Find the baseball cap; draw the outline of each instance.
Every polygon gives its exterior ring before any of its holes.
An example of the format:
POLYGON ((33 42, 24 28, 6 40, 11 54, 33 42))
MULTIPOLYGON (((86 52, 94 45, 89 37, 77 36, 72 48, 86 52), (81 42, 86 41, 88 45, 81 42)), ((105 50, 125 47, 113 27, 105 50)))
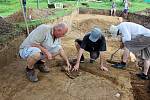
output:
POLYGON ((110 29, 109 30, 109 31, 113 37, 116 37, 118 32, 118 30, 117 26, 111 25, 110 29))
POLYGON ((102 33, 100 28, 99 28, 96 27, 92 29, 90 33, 89 39, 93 42, 95 42, 101 37, 102 33))

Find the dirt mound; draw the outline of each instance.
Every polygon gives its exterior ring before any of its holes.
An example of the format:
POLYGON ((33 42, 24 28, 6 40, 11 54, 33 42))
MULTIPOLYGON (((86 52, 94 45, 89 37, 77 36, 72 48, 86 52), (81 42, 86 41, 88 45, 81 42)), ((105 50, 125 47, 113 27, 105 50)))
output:
POLYGON ((106 29, 109 24, 102 20, 100 20, 95 18, 93 19, 88 19, 84 20, 79 23, 80 30, 85 31, 86 33, 86 31, 91 29, 91 27, 95 26, 99 26, 103 29, 106 29))
MULTIPOLYGON (((30 8, 28 9, 27 10, 27 19, 34 19, 45 18, 53 14, 55 10, 56 9, 34 9, 30 8)), ((7 21, 14 22, 20 22, 24 20, 23 14, 21 9, 20 11, 18 11, 15 13, 5 18, 7 21)))
POLYGON ((28 15, 31 15, 31 19, 35 19, 48 17, 49 16, 53 14, 55 10, 56 9, 28 9, 28 15))
POLYGON ((87 15, 83 14, 85 15, 80 14, 82 15, 78 15, 76 18, 78 19, 74 21, 73 26, 75 28, 78 30, 80 30, 82 32, 86 32, 90 30, 93 26, 98 26, 104 31, 108 30, 108 29, 112 23, 115 24, 119 23, 119 17, 114 17, 99 15, 88 15, 88 17, 84 17, 87 15))
POLYGON ((0 19, 0 35, 4 34, 9 33, 15 30, 14 27, 14 25, 5 21, 1 16, 0 19))

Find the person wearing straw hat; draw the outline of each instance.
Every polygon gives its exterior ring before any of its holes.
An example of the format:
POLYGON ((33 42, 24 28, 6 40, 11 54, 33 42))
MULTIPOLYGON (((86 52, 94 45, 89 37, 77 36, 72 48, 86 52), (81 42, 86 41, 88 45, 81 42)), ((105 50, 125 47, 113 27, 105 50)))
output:
POLYGON ((76 39, 75 41, 75 45, 78 52, 77 61, 75 65, 74 67, 73 65, 73 70, 77 71, 79 68, 79 64, 84 62, 84 57, 83 53, 84 51, 88 51, 90 54, 90 63, 93 63, 96 59, 100 57, 100 64, 99 66, 101 70, 103 70, 108 71, 108 70, 103 64, 103 52, 106 51, 106 42, 105 38, 102 33, 101 29, 99 27, 95 27, 91 29, 91 31, 86 34, 83 38, 83 40, 80 39, 76 39))
POLYGON ((33 82, 37 82, 38 80, 38 78, 36 74, 34 69, 37 68, 41 71, 39 72, 47 73, 49 72, 49 68, 45 65, 45 59, 49 60, 53 59, 56 55, 60 55, 65 61, 67 66, 67 70, 70 70, 68 69, 72 67, 71 66, 65 53, 61 45, 61 37, 65 37, 63 36, 67 33, 68 29, 67 25, 64 23, 61 23, 54 25, 55 26, 43 24, 39 26, 31 32, 28 36, 23 42, 20 46, 19 54, 21 58, 25 59, 27 61, 26 74, 27 78, 31 81, 33 82))
POLYGON ((112 25, 111 26, 109 30, 109 32, 113 35, 111 36, 115 37, 119 35, 121 36, 120 48, 124 48, 123 56, 122 58, 122 62, 113 65, 111 66, 117 68, 121 68, 121 69, 126 67, 127 60, 129 56, 129 52, 131 52, 136 55, 136 58, 139 58, 144 60, 144 66, 143 64, 144 69, 143 72, 142 72, 136 75, 142 79, 149 79, 148 75, 147 75, 150 65, 150 29, 147 28, 141 25, 131 22, 123 22, 121 23, 120 24, 116 26, 112 25))

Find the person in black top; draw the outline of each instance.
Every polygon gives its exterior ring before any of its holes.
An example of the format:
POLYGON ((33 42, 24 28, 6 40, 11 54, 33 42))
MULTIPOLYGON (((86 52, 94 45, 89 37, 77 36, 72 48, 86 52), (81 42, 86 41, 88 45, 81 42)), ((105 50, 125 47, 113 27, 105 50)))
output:
POLYGON ((90 54, 90 63, 93 63, 96 59, 100 57, 100 64, 99 66, 101 70, 109 71, 108 70, 107 68, 103 66, 103 51, 106 51, 106 42, 105 38, 102 34, 101 29, 97 27, 94 27, 93 29, 84 36, 83 40, 77 39, 75 41, 75 45, 78 51, 77 61, 74 67, 73 66, 73 70, 76 70, 76 72, 79 68, 80 61, 82 64, 84 61, 84 56, 83 54, 84 50, 89 52, 90 54))

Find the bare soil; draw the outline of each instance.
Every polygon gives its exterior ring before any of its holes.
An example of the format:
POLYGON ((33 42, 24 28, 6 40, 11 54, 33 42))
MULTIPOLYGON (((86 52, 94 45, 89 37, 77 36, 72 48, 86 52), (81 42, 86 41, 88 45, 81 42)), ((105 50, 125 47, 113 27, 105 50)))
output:
POLYGON ((150 85, 150 81, 146 80, 146 81, 141 80, 136 77, 135 74, 132 73, 131 80, 132 78, 132 82, 131 82, 133 90, 133 93, 135 100, 150 100, 150 96, 149 98, 150 94, 150 88, 148 88, 150 85))
POLYGON ((8 34, 14 31, 15 30, 15 26, 14 28, 13 24, 10 23, 5 21, 1 16, 0 19, 0 35, 8 34))
MULTIPOLYGON (((50 69, 50 73, 46 74, 40 73, 37 69, 36 71, 38 74, 40 81, 36 83, 32 83, 27 80, 24 72, 26 64, 27 63, 23 60, 16 58, 13 63, 3 67, 0 70, 0 99, 3 100, 135 100, 149 100, 149 93, 145 90, 147 90, 146 85, 147 81, 143 81, 137 78, 135 75, 139 69, 136 67, 135 63, 129 63, 127 68, 124 70, 120 70, 112 68, 110 63, 105 62, 105 66, 110 70, 108 72, 104 72, 99 69, 98 65, 99 59, 96 63, 92 64, 89 63, 89 55, 86 51, 84 54, 86 58, 86 62, 80 65, 80 76, 74 79, 73 80, 67 77, 64 73, 60 71, 61 64, 58 64, 63 61, 59 57, 47 63, 50 69), (121 94, 117 98, 116 94, 121 94), (140 91, 137 90, 140 89, 140 91)), ((97 15, 75 15, 72 19, 72 26, 70 26, 71 30, 63 39, 62 37, 62 43, 66 53, 70 59, 76 58, 76 50, 74 44, 74 40, 77 38, 82 38, 86 32, 88 32, 93 25, 100 26, 104 33, 111 24, 115 24, 119 23, 118 17, 114 17, 97 15)), ((119 42, 114 39, 107 38, 107 50, 104 57, 105 60, 109 58, 112 53, 119 47, 119 42)), ((119 62, 122 51, 120 50, 115 56, 114 60, 119 62)), ((103 34, 107 36, 107 32, 103 34)), ((66 15, 66 20, 68 17, 66 15)))
MULTIPOLYGON (((46 18, 53 14, 55 14, 53 13, 57 10, 55 9, 36 9, 28 8, 27 11, 27 19, 28 19, 33 20, 42 18, 46 18), (31 16, 31 19, 30 18, 31 16)), ((13 14, 5 18, 5 20, 13 23, 20 22, 24 21, 24 19, 22 11, 18 11, 13 14)))

